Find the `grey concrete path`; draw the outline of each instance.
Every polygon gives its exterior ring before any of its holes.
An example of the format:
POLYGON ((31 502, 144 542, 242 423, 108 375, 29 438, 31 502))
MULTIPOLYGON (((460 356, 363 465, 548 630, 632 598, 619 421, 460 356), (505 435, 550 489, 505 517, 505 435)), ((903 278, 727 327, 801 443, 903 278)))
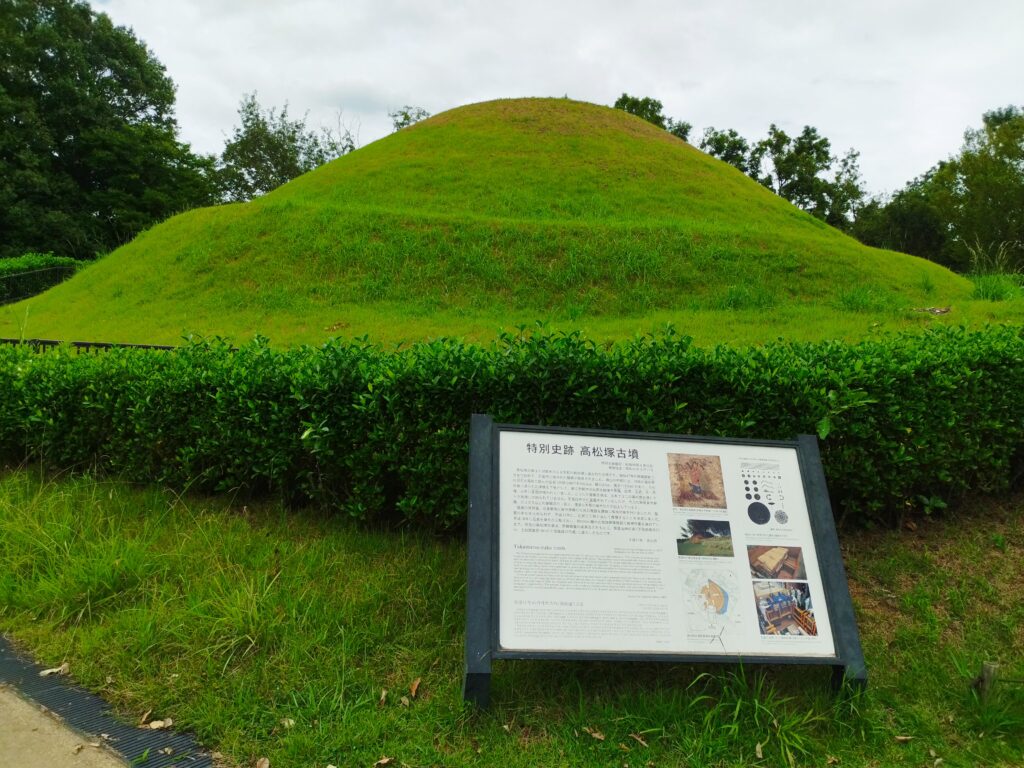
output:
POLYGON ((8 686, 0 684, 0 766, 15 768, 52 768, 66 766, 70 768, 125 768, 128 764, 107 750, 101 738, 79 734, 60 719, 40 706, 23 698, 8 686))

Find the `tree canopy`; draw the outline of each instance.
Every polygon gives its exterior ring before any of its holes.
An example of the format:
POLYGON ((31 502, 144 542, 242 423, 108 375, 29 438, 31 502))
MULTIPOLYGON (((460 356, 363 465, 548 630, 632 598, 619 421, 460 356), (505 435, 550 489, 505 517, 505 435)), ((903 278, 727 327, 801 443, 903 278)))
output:
POLYGON ((393 128, 395 132, 414 124, 429 117, 430 113, 425 109, 421 107, 412 105, 406 105, 388 112, 388 117, 392 120, 393 128))
POLYGON ((342 128, 336 133, 324 128, 318 131, 307 128, 305 115, 299 119, 289 119, 287 104, 279 111, 274 108, 264 109, 258 103, 256 93, 244 95, 239 108, 240 125, 236 126, 222 153, 222 184, 227 198, 236 201, 245 201, 266 193, 302 174, 355 149, 355 142, 350 132, 342 128))
POLYGON ((1024 108, 1009 106, 985 112, 980 128, 966 130, 959 155, 939 163, 923 176, 910 182, 887 201, 875 200, 858 220, 854 233, 867 244, 895 249, 934 260, 959 270, 1024 269, 1024 108))
MULTIPOLYGON (((721 130, 711 127, 706 128, 699 146, 702 150, 730 164, 804 210, 838 228, 848 231, 852 225, 855 213, 865 196, 860 177, 857 152, 851 150, 841 157, 832 156, 830 142, 811 126, 806 126, 798 136, 792 137, 773 123, 767 137, 755 143, 750 142, 733 129, 721 130)), ((624 92, 615 102, 613 107, 628 112, 664 129, 685 141, 689 140, 692 124, 665 116, 662 101, 649 97, 636 97, 624 92)))
POLYGON ((661 101, 648 97, 635 97, 624 92, 616 101, 613 106, 616 109, 620 109, 643 119, 666 130, 684 141, 688 141, 692 124, 685 121, 677 121, 663 114, 663 105, 661 101))
POLYGON ((79 0, 3 0, 0 4, 0 167, 0 256, 11 256, 30 251, 46 251, 82 258, 116 247, 147 227, 183 209, 212 202, 216 197, 213 158, 198 156, 177 139, 177 125, 173 114, 175 89, 158 59, 130 32, 79 0))
POLYGON ((767 137, 753 144, 732 129, 721 130, 711 127, 705 129, 700 145, 702 150, 732 165, 800 208, 838 228, 846 230, 851 228, 855 214, 865 195, 860 178, 858 153, 852 149, 840 158, 832 154, 830 141, 811 126, 805 126, 799 135, 792 137, 775 124, 770 124, 767 137))

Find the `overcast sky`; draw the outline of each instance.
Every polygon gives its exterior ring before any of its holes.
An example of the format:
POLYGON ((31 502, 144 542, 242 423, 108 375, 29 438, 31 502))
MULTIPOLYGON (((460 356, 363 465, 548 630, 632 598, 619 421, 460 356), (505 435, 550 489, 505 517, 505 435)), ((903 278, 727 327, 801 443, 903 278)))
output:
POLYGON ((241 95, 255 90, 262 106, 288 105, 293 117, 308 113, 309 125, 336 125, 338 112, 364 145, 391 132, 387 112, 408 103, 435 113, 476 101, 519 96, 562 96, 609 105, 623 92, 662 100, 666 115, 695 124, 692 142, 696 144, 704 127, 734 128, 749 139, 761 138, 772 121, 793 134, 809 123, 830 139, 835 153, 858 149, 864 182, 871 193, 893 191, 959 149, 965 128, 980 125, 983 111, 1008 104, 1024 105, 1024 0, 672 0, 668 2, 543 1, 489 2, 370 0, 94 0, 93 5, 148 44, 178 87, 177 114, 182 138, 200 152, 219 153, 236 120, 241 95))

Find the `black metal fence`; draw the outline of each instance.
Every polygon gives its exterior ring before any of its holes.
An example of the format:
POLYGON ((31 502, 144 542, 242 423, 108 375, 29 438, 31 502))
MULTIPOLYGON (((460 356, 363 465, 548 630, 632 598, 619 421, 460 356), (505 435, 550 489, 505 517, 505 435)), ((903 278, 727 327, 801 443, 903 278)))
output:
POLYGON ((126 348, 171 351, 179 347, 168 345, 159 345, 103 342, 81 341, 65 341, 46 339, 22 339, 0 338, 0 344, 15 345, 27 345, 32 347, 38 352, 43 352, 64 345, 75 350, 79 354, 83 352, 96 352, 118 348, 126 348))
POLYGON ((0 275, 0 305, 12 303, 37 295, 73 276, 77 272, 78 266, 61 265, 36 269, 5 275, 0 275))

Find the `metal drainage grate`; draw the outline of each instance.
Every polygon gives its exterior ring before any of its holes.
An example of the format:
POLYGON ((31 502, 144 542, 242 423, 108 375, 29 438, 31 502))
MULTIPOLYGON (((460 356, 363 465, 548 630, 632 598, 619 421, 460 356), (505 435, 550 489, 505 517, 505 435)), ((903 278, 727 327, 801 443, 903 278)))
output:
POLYGON ((56 676, 40 677, 42 667, 18 655, 4 636, 0 635, 0 683, 5 683, 16 689, 24 696, 54 713, 75 730, 92 735, 107 734, 106 744, 132 765, 143 765, 147 768, 183 767, 198 768, 214 768, 212 757, 198 746, 189 735, 168 731, 144 729, 122 723, 111 714, 108 704, 101 698, 56 676))

